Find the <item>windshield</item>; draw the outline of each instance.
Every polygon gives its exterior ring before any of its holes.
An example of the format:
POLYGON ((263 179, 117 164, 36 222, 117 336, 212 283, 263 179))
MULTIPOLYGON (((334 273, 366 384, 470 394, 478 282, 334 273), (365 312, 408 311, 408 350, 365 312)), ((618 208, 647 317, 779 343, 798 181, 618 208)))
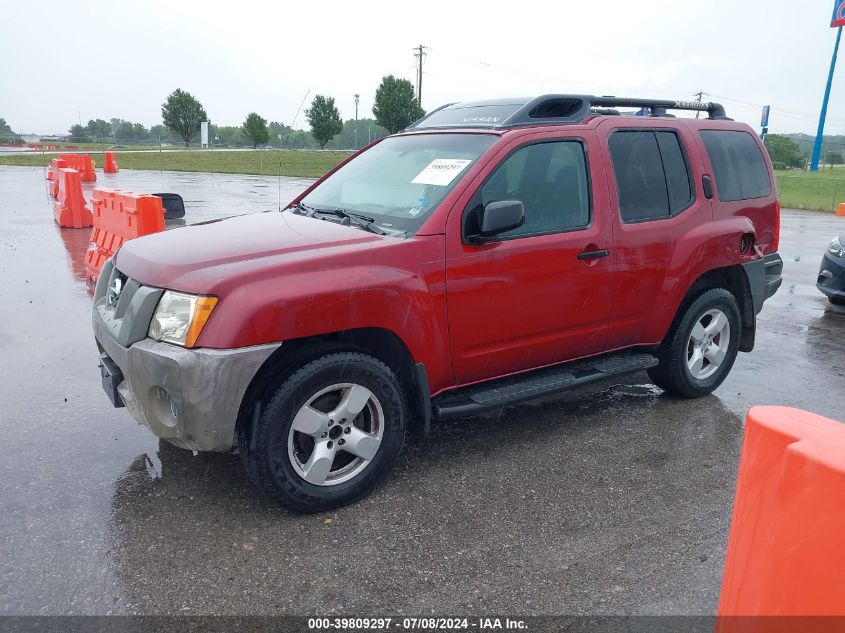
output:
POLYGON ((417 230, 428 216, 480 156, 496 140, 496 136, 487 134, 424 134, 409 136, 389 137, 353 159, 315 188, 300 202, 314 209, 339 209, 368 216, 379 226, 411 233, 417 230))

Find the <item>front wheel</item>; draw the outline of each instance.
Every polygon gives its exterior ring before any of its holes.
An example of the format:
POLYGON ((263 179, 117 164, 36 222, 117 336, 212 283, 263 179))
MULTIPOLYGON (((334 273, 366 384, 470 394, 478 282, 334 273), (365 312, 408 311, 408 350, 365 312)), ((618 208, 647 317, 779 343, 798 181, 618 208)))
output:
POLYGON ((386 474, 397 458, 403 442, 408 414, 402 390, 394 373, 388 366, 373 357, 361 353, 346 352, 328 354, 310 362, 282 382, 253 427, 239 436, 240 451, 248 473, 257 486, 289 508, 301 512, 319 512, 351 503, 368 493, 386 474))
POLYGON ((703 293, 690 304, 679 321, 674 325, 667 338, 661 345, 657 353, 659 365, 648 370, 650 378, 660 387, 672 394, 689 398, 702 396, 715 390, 727 376, 735 360, 738 350, 741 320, 736 300, 730 292, 722 289, 712 289, 703 293))

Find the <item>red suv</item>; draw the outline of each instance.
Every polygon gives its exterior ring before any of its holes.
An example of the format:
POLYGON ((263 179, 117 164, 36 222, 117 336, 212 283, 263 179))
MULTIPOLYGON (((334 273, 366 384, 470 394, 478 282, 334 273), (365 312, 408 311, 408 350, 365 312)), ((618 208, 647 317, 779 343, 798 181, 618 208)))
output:
POLYGON ((157 436, 194 451, 240 451, 248 474, 259 487, 296 511, 319 511, 353 501, 370 491, 396 461, 409 425, 427 432, 431 419, 463 416, 643 369, 665 391, 685 398, 711 393, 727 376, 738 352, 753 350, 757 312, 781 284, 782 261, 778 255, 779 209, 770 162, 758 138, 747 125, 730 121, 719 104, 550 94, 537 98, 453 104, 437 109, 402 133, 375 142, 317 181, 283 211, 241 216, 153 235, 128 242, 104 268, 96 289, 93 316, 104 388, 115 406, 124 406, 157 436), (708 118, 674 118, 668 110, 701 110, 708 118))

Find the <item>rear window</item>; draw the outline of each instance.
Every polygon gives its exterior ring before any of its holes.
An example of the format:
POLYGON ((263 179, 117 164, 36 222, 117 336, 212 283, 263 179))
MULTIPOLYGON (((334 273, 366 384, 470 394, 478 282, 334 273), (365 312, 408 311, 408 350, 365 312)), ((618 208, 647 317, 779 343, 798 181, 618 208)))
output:
POLYGON ((701 134, 713 168, 718 195, 721 201, 735 201, 769 196, 771 192, 771 185, 766 164, 755 138, 749 132, 730 130, 702 130, 701 134))
POLYGON ((693 192, 688 165, 676 132, 659 130, 619 130, 610 135, 608 143, 616 180, 620 212, 623 222, 636 222, 667 218, 689 207, 693 199, 693 192))

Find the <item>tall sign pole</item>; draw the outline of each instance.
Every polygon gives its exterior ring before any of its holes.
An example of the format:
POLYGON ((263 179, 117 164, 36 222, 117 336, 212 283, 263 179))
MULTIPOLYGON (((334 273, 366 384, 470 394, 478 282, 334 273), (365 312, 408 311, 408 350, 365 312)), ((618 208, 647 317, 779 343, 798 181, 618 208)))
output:
POLYGON ((820 117, 811 160, 810 169, 811 172, 817 172, 822 148, 824 128, 828 104, 835 67, 839 45, 841 40, 842 28, 845 23, 845 0, 835 0, 834 9, 830 26, 837 29, 837 33, 828 76, 820 117))
POLYGON ((760 137, 761 141, 765 141, 765 137, 768 132, 770 109, 770 105, 765 105, 762 110, 761 119, 761 130, 760 137))

